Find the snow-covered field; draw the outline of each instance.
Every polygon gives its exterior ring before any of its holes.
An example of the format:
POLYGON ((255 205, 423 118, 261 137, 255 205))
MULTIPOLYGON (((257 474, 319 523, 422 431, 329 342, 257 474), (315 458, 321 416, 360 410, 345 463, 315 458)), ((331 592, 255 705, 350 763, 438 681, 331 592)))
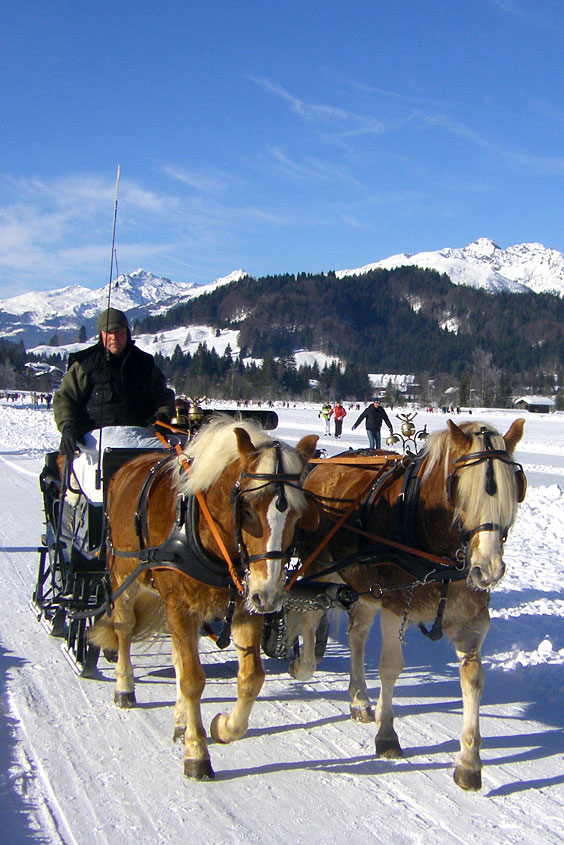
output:
MULTIPOLYGON (((492 595, 492 625, 484 646, 486 686, 481 712, 484 769, 482 793, 466 794, 453 785, 452 772, 461 724, 461 703, 455 654, 447 640, 432 645, 415 630, 407 632, 406 668, 396 690, 396 725, 406 756, 399 762, 374 757, 374 726, 349 721, 346 621, 337 622, 324 659, 312 683, 293 682, 281 660, 265 659, 267 677, 246 738, 230 746, 209 744, 217 780, 199 783, 182 778, 182 748, 172 744, 174 678, 166 640, 135 652, 138 709, 123 712, 113 707, 113 668, 101 657, 95 678, 83 681, 73 674, 60 651, 58 639, 49 638, 28 609, 37 566, 36 548, 43 526, 38 477, 44 452, 59 443, 50 412, 27 405, 0 404, 0 573, 0 809, 2 841, 57 843, 264 843, 421 843, 560 843, 564 841, 564 554, 564 415, 526 415, 525 435, 516 452, 528 476, 528 493, 506 547, 507 575, 492 595)), ((202 641, 207 682, 203 706, 205 724, 234 700, 236 661, 233 647, 220 654, 209 641, 202 641)), ((291 443, 319 428, 316 406, 281 409, 277 435, 291 443)), ((357 412, 348 412, 342 441, 321 438, 329 453, 368 444, 363 430, 350 431, 357 412)), ((373 699, 377 698, 379 636, 376 625, 369 641, 366 672, 373 699)), ((516 415, 507 411, 473 412, 504 432, 516 415)), ((446 426, 446 416, 419 412, 415 422, 432 430, 446 426)))

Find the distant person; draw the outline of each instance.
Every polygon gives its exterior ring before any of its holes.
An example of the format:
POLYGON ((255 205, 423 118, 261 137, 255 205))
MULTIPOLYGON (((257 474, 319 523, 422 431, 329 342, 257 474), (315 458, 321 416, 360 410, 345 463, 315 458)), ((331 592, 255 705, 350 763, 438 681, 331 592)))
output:
POLYGON ((335 438, 338 439, 342 436, 342 428, 344 419, 347 413, 340 401, 337 401, 334 407, 330 413, 334 416, 335 424, 335 438))
POLYGON ((71 458, 77 450, 77 443, 87 432, 107 426, 134 426, 143 427, 158 420, 170 422, 175 413, 174 392, 167 387, 164 375, 155 364, 153 356, 137 348, 132 340, 126 315, 120 310, 109 308, 100 314, 97 323, 99 338, 95 345, 69 355, 67 371, 53 399, 53 410, 56 424, 62 435, 60 451, 71 458))
POLYGON ((391 435, 393 432, 393 428, 384 408, 383 408, 379 399, 375 398, 372 404, 368 405, 361 414, 353 425, 352 430, 354 431, 361 422, 365 420, 370 449, 381 449, 381 431, 382 422, 385 422, 388 427, 391 435))
POLYGON ((322 419, 323 430, 323 434, 330 437, 330 419, 332 411, 330 403, 329 404, 326 400, 323 404, 318 414, 318 418, 322 419))

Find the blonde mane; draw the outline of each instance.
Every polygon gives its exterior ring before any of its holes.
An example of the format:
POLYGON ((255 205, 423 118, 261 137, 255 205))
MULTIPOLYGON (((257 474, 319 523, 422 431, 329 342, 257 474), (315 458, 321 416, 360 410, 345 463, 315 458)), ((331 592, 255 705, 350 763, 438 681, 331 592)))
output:
MULTIPOLYGON (((453 522, 460 518, 463 512, 465 527, 471 528, 483 523, 492 522, 497 523, 507 528, 513 523, 517 512, 517 499, 514 467, 501 460, 493 460, 494 477, 497 488, 495 495, 487 495, 486 490, 486 461, 464 466, 456 472, 456 493, 453 508, 453 522)), ((422 476, 422 482, 426 481, 442 465, 443 499, 446 505, 448 501, 447 483, 455 460, 463 455, 455 446, 448 430, 431 434, 422 452, 427 456, 427 462, 422 476)), ((476 421, 463 423, 459 427, 465 434, 471 436, 472 442, 466 453, 479 452, 484 450, 484 441, 479 431, 484 427, 491 435, 492 449, 506 451, 506 445, 504 439, 496 430, 484 423, 476 421)))
MULTIPOLYGON (((191 493, 207 491, 220 477, 229 465, 240 458, 234 428, 242 428, 247 432, 258 454, 258 461, 253 471, 259 473, 273 473, 275 469, 276 454, 273 439, 254 423, 247 420, 235 420, 225 415, 217 414, 206 423, 194 439, 190 441, 184 449, 184 453, 190 462, 190 472, 181 474, 177 481, 177 491, 185 495, 191 493)), ((293 448, 281 443, 284 473, 299 474, 303 471, 303 459, 293 448)), ((304 508, 305 498, 301 490, 285 484, 286 495, 291 505, 300 509, 304 508)), ((246 492, 252 492, 255 487, 261 496, 273 484, 265 485, 263 481, 251 482, 246 492)))

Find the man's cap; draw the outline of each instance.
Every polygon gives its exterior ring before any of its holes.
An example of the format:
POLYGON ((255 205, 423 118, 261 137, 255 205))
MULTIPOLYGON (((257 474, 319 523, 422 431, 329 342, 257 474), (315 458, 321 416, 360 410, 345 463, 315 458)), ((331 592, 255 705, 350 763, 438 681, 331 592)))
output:
POLYGON ((102 312, 98 317, 97 326, 98 331, 109 332, 128 328, 128 323, 126 315, 121 310, 110 308, 102 312))

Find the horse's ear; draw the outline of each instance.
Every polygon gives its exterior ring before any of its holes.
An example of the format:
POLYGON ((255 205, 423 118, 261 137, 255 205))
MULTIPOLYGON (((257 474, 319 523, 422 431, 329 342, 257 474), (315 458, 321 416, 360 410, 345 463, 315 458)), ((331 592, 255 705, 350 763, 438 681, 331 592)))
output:
POLYGON ((248 433, 245 429, 236 426, 233 430, 237 440, 238 450, 243 461, 248 460, 256 451, 254 446, 248 433))
POLYGON ((300 528, 306 531, 315 531, 318 527, 320 518, 318 509, 314 502, 310 501, 309 500, 306 511, 297 522, 300 528))
POLYGON ((517 444, 521 439, 523 435, 523 431, 525 422, 525 418, 518 418, 513 423, 503 438, 508 452, 512 453, 514 450, 517 444))
POLYGON ((316 435, 307 435, 300 440, 296 447, 296 449, 305 459, 307 461, 314 456, 319 437, 316 435))
POLYGON ((461 449, 466 448, 472 444, 472 437, 468 435, 451 420, 449 419, 447 422, 451 438, 456 445, 461 449))

